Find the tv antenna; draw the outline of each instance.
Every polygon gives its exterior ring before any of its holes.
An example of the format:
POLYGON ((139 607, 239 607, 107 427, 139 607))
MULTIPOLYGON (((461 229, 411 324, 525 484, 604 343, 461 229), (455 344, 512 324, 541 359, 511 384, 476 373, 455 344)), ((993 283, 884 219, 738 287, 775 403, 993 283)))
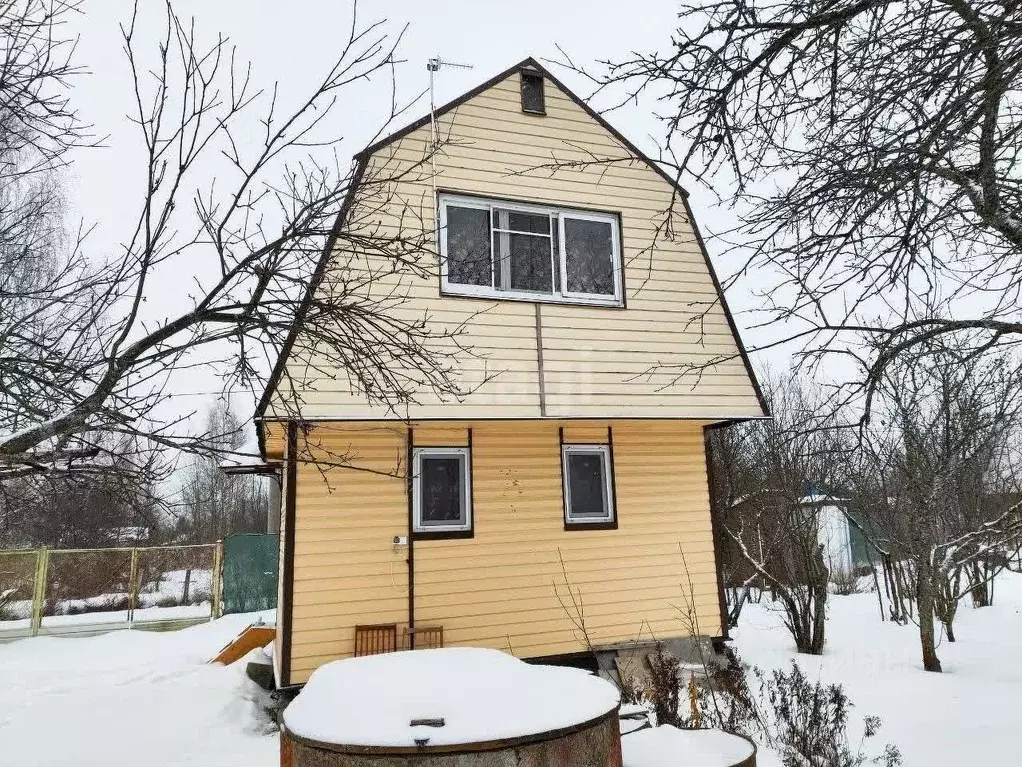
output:
POLYGON ((429 83, 430 115, 433 147, 436 148, 439 142, 435 111, 434 88, 435 73, 439 71, 442 67, 450 67, 461 69, 470 70, 474 66, 467 64, 448 61, 442 59, 439 55, 431 58, 427 62, 427 70, 429 73, 429 83))

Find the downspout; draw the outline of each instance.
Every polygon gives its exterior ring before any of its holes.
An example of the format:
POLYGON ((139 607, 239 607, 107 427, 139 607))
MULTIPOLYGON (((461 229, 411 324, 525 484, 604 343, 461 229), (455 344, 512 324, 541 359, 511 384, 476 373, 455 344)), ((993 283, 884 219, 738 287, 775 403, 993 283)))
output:
POLYGON ((542 328, 541 311, 541 305, 538 301, 535 305, 535 329, 537 356, 538 388, 540 411, 540 415, 545 418, 547 414, 545 390, 545 381, 542 328))
POLYGON ((414 538, 413 481, 414 453, 413 430, 410 426, 407 430, 407 466, 406 470, 407 480, 407 541, 408 553, 407 558, 408 580, 408 625, 409 649, 415 650, 415 623, 414 600, 414 538))
POLYGON ((711 434, 713 430, 729 426, 731 423, 726 421, 708 425, 703 427, 704 449, 710 512, 711 529, 714 551, 714 563, 716 571, 721 635, 714 639, 730 640, 729 624, 722 564, 722 549, 723 537, 721 528, 722 522, 720 517, 722 510, 718 508, 715 497, 714 488, 713 456, 711 434))

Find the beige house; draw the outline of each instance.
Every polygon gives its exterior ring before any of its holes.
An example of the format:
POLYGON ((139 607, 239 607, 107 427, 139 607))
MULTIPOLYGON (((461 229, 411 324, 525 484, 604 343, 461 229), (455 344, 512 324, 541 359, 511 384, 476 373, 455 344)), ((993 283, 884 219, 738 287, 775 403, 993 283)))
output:
POLYGON ((705 431, 717 424, 765 416, 763 401, 694 222, 684 190, 531 57, 359 154, 358 177, 389 180, 358 188, 339 215, 342 232, 420 230, 435 245, 416 255, 422 268, 406 273, 374 265, 372 254, 356 260, 332 239, 309 290, 331 290, 345 269, 375 274, 364 289, 402 296, 393 311, 426 318, 449 354, 462 393, 453 397, 425 386, 399 408, 368 397, 355 379, 303 344, 298 322, 256 414, 265 458, 283 461, 280 588, 275 652, 280 686, 301 684, 324 662, 360 652, 438 644, 493 647, 527 658, 570 657, 673 636, 724 636, 715 526, 709 503, 705 431))

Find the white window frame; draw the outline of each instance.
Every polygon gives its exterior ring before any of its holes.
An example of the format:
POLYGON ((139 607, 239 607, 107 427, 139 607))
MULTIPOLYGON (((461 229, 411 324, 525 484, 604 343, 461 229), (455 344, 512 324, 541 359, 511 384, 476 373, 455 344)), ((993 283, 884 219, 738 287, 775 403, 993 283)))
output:
POLYGON ((562 479, 564 498, 564 513, 565 523, 569 525, 604 524, 613 523, 615 519, 613 468, 611 458, 610 446, 606 444, 564 444, 562 448, 562 479), (570 478, 569 456, 573 454, 597 454, 601 456, 602 461, 604 485, 604 498, 607 512, 605 516, 596 517, 592 516, 579 517, 573 516, 571 511, 570 478))
MULTIPOLYGON (((616 307, 623 307, 622 265, 619 220, 617 215, 592 211, 582 211, 554 206, 537 205, 507 201, 494 198, 467 197, 453 194, 440 194, 438 202, 438 247, 441 257, 441 290, 444 294, 504 300, 516 300, 616 307), (504 290, 492 287, 501 275, 495 272, 499 268, 493 252, 492 222, 494 209, 550 216, 557 227, 559 250, 555 252, 551 235, 552 272, 559 274, 559 288, 549 293, 517 290, 504 290), (610 223, 614 284, 614 296, 567 292, 566 261, 564 251, 564 218, 610 223), (467 285, 449 282, 447 266, 447 205, 488 211, 490 224, 491 286, 467 285)), ((544 236, 536 233, 524 233, 534 236, 544 236)))
POLYGON ((471 497, 471 462, 470 449, 466 447, 414 447, 413 452, 413 533, 434 533, 471 532, 473 523, 471 497), (465 512, 465 519, 463 523, 454 524, 444 523, 425 523, 422 518, 422 457, 441 458, 458 458, 461 462, 462 505, 465 512))

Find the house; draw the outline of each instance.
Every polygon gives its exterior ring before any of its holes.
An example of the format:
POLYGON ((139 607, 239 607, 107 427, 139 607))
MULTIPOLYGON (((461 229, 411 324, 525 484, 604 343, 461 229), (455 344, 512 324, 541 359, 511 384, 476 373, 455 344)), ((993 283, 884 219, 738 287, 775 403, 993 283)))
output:
POLYGON ((828 494, 812 483, 806 481, 802 505, 815 511, 818 521, 818 537, 832 579, 850 576, 859 568, 868 567, 883 553, 876 549, 870 557, 871 546, 864 531, 865 520, 859 518, 850 508, 848 499, 828 494))
POLYGON ((415 255, 423 269, 395 273, 374 256, 328 246, 309 290, 331 290, 330 269, 358 264, 378 275, 368 290, 404 296, 399 310, 460 331, 452 351, 466 392, 451 399, 423 385, 415 400, 399 408, 371 401, 342 368, 303 347, 301 321, 296 322, 256 414, 263 458, 283 461, 280 587, 275 658, 280 686, 301 684, 322 663, 356 654, 356 633, 383 648, 468 645, 503 649, 521 658, 570 659, 592 648, 604 653, 656 638, 725 637, 715 531, 708 490, 705 430, 728 422, 766 416, 764 403, 692 217, 685 190, 531 57, 358 154, 356 174, 389 180, 385 193, 355 191, 340 213, 338 242, 358 242, 352 227, 423 227, 437 248, 415 255), (443 142, 421 172, 437 136, 443 142))
MULTIPOLYGON (((828 493, 815 483, 804 480, 798 489, 760 488, 736 499, 722 513, 722 524, 741 538, 744 546, 752 556, 761 560, 769 572, 797 577, 810 552, 804 548, 810 543, 821 551, 832 582, 845 580, 861 569, 878 563, 887 552, 881 548, 876 535, 877 524, 851 509, 850 499, 828 493), (797 534, 793 540, 793 530, 804 531, 808 537, 797 534)), ((747 560, 734 540, 725 533, 723 544, 725 567, 725 586, 733 588, 760 582, 755 569, 747 560)))

